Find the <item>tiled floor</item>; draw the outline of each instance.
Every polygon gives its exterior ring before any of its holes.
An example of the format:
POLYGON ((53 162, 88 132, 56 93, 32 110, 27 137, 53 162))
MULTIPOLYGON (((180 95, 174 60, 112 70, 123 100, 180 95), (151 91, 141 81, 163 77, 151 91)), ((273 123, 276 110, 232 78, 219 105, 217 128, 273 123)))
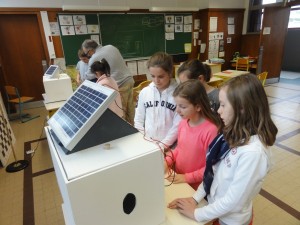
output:
MULTIPOLYGON (((18 159, 25 159, 31 162, 29 167, 22 171, 15 173, 7 173, 4 168, 0 168, 0 225, 65 225, 64 221, 61 206, 62 201, 54 173, 47 142, 44 138, 43 128, 47 114, 45 108, 27 110, 32 114, 40 114, 41 117, 26 123, 22 124, 17 121, 12 121, 11 125, 17 140, 15 148, 18 159), (31 149, 35 149, 35 153, 32 157, 24 152, 31 149)), ((279 129, 279 131, 276 143, 271 149, 273 153, 273 167, 266 179, 261 192, 254 200, 254 224, 259 225, 300 225, 300 82, 287 82, 283 83, 283 78, 280 83, 272 84, 265 87, 268 96, 271 109, 272 117, 279 129)), ((13 161, 13 155, 10 156, 9 164, 13 161)))

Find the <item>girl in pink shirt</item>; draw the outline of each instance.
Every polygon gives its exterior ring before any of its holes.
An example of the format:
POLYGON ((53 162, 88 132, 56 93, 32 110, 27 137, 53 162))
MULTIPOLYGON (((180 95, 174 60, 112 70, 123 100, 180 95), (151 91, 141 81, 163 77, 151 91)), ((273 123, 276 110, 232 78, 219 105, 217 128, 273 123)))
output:
POLYGON ((113 111, 114 113, 123 118, 123 112, 121 98, 119 92, 118 86, 116 82, 110 75, 110 67, 107 61, 104 58, 100 61, 95 61, 91 66, 91 72, 96 74, 97 79, 96 83, 100 84, 101 85, 106 86, 113 89, 118 92, 118 94, 115 100, 109 105, 109 109, 113 111))
POLYGON ((165 169, 170 168, 171 170, 170 176, 167 178, 170 182, 177 183, 182 183, 186 182, 196 190, 199 185, 202 181, 206 163, 206 154, 209 144, 216 136, 218 132, 218 128, 221 124, 219 118, 211 109, 205 89, 199 80, 189 80, 180 84, 175 90, 173 94, 177 106, 176 110, 179 115, 183 118, 178 127, 178 139, 176 148, 172 151, 166 152, 166 158, 165 169))

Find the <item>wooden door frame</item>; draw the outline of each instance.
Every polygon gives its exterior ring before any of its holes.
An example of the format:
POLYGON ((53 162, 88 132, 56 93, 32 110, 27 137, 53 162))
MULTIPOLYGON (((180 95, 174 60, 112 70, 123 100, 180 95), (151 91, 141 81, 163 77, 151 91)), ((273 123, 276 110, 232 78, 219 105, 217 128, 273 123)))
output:
POLYGON ((12 8, 8 8, 2 9, 0 7, 0 15, 6 14, 7 15, 29 15, 36 15, 37 19, 42 42, 44 54, 45 54, 47 62, 50 62, 50 58, 47 45, 45 34, 44 30, 41 16, 40 11, 44 11, 44 10, 36 8, 24 9, 25 8, 20 9, 12 8))
MULTIPOLYGON (((41 38, 42 45, 43 49, 42 50, 44 53, 46 61, 51 64, 53 63, 50 58, 47 45, 46 38, 42 21, 41 13, 40 12, 42 11, 51 12, 52 14, 62 10, 59 8, 0 8, 0 15, 35 15, 37 19, 38 24, 38 28, 41 38)), ((6 104, 5 92, 3 87, 5 83, 5 81, 3 78, 4 74, 2 74, 2 69, 0 66, 0 76, 1 74, 0 81, 4 84, 0 86, 0 91, 5 102, 6 104)), ((0 65, 2 65, 2 60, 0 55, 0 65)))
POLYGON ((38 21, 39 29, 41 36, 44 54, 45 54, 47 62, 51 62, 50 56, 49 55, 47 43, 41 16, 40 12, 42 11, 46 11, 49 17, 49 12, 52 16, 53 13, 56 13, 62 11, 62 9, 60 8, 0 8, 0 16, 1 14, 16 15, 20 15, 25 14, 36 15, 38 21))

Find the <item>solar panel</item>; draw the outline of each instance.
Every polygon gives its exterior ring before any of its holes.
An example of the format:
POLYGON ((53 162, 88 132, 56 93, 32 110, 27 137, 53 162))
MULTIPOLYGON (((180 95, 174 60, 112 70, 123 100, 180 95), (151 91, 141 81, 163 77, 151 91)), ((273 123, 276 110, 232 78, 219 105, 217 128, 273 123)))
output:
POLYGON ((58 78, 59 76, 59 67, 56 65, 51 65, 47 70, 44 75, 47 76, 51 77, 52 78, 58 78))
POLYGON ((61 108, 49 119, 48 123, 51 128, 64 147, 70 151, 73 149, 80 140, 87 132, 99 118, 115 98, 118 93, 112 89, 86 80, 83 84, 79 86, 73 94, 61 108))

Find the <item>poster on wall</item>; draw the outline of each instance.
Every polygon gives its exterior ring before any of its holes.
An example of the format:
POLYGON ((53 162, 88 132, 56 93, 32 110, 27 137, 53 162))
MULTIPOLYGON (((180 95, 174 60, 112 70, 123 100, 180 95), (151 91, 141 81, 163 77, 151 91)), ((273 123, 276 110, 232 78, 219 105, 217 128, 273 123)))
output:
POLYGON ((86 17, 83 15, 73 15, 74 26, 75 25, 85 25, 86 23, 86 17))
POLYGON ((73 25, 73 23, 72 16, 70 15, 59 15, 59 21, 60 25, 73 25))
POLYGON ((60 36, 60 34, 58 22, 49 22, 50 28, 51 36, 60 36))
POLYGON ((217 30, 217 26, 218 18, 216 17, 210 17, 209 26, 209 32, 216 32, 217 30))
POLYGON ((99 26, 95 24, 96 25, 87 25, 87 32, 91 34, 98 33, 99 33, 99 26))
POLYGON ((85 25, 75 25, 75 31, 76 35, 83 34, 87 34, 87 26, 85 25))
POLYGON ((175 24, 183 24, 183 16, 175 16, 175 24))
POLYGON ((174 23, 174 16, 172 15, 166 15, 165 18, 165 22, 168 23, 174 23))
POLYGON ((74 26, 61 26, 62 35, 66 36, 67 35, 75 35, 75 31, 74 26))

